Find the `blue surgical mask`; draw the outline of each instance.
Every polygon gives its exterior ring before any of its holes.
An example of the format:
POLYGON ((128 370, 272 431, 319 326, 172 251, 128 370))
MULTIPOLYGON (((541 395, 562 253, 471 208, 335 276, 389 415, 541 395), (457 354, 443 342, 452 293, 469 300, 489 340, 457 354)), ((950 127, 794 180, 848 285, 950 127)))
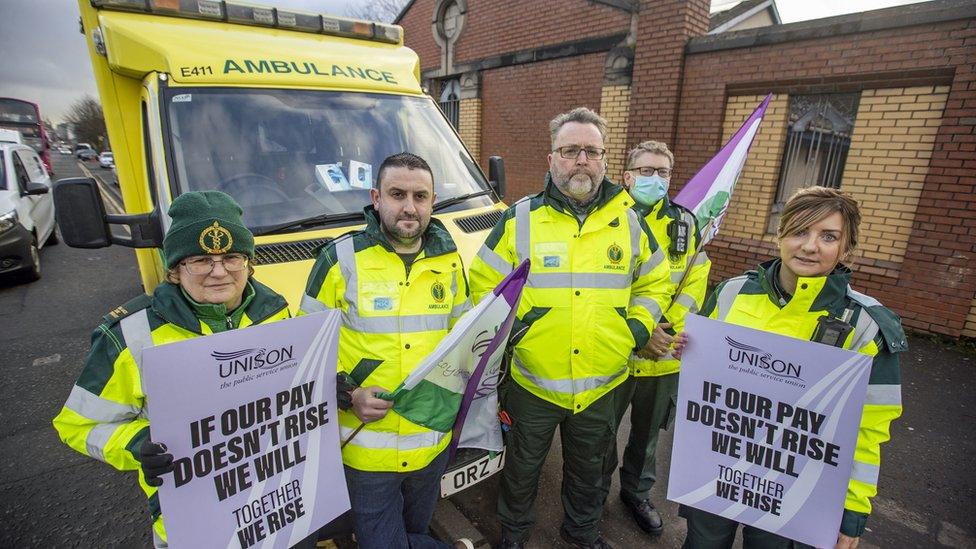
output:
POLYGON ((669 181, 656 174, 649 176, 637 176, 630 190, 631 196, 638 202, 646 206, 651 206, 666 196, 669 186, 669 181))

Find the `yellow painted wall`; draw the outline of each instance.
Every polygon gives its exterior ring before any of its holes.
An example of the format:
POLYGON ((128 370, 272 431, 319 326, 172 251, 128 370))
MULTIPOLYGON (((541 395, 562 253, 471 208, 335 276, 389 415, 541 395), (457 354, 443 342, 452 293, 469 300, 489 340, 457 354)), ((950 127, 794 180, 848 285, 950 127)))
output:
POLYGON ((481 145, 482 111, 481 98, 472 98, 470 99, 462 99, 460 103, 458 132, 462 140, 469 150, 476 162, 480 162, 481 145))
MULTIPOLYGON (((627 150, 627 132, 630 98, 630 87, 626 85, 615 85, 602 87, 601 98, 600 115, 608 121, 607 136, 604 143, 607 148, 607 176, 612 180, 618 182, 622 179, 627 150)), ((655 139, 652 135, 647 139, 655 139)))
MULTIPOLYGON (((748 158, 736 186, 728 212, 722 226, 722 232, 729 236, 759 240, 774 241, 774 235, 767 235, 766 230, 772 205, 775 198, 788 121, 788 94, 777 94, 772 97, 761 126, 750 150, 748 158)), ((763 95, 735 96, 728 98, 723 126, 723 144, 728 141, 762 101, 763 95)))
POLYGON ((924 87, 866 90, 862 92, 849 154, 845 167, 841 187, 860 201, 862 214, 860 257, 897 263, 903 260, 919 200, 948 93, 948 86, 924 87))

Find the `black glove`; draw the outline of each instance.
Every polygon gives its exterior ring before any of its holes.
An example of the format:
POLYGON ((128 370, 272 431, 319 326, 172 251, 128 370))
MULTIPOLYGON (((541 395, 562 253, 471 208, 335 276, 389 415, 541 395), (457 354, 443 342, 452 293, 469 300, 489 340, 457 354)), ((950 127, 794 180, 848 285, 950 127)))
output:
POLYGON ((358 387, 353 379, 347 374, 343 372, 339 372, 337 375, 337 406, 342 410, 349 410, 352 406, 352 392, 358 387))
POLYGON ((140 449, 140 460, 146 483, 151 486, 157 487, 162 485, 163 481, 161 475, 172 472, 174 469, 173 458, 172 454, 166 453, 166 447, 161 443, 154 443, 147 437, 143 442, 140 449))

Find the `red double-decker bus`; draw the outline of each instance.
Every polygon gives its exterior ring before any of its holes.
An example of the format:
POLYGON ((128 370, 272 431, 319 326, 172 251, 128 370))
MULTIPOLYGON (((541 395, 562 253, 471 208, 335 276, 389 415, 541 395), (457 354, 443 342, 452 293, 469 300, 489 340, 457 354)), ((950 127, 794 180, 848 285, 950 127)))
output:
POLYGON ((33 148, 42 159, 49 174, 53 175, 49 152, 50 148, 50 143, 42 123, 41 118, 37 104, 28 101, 12 98, 0 97, 0 128, 18 131, 22 136, 24 144, 33 148))

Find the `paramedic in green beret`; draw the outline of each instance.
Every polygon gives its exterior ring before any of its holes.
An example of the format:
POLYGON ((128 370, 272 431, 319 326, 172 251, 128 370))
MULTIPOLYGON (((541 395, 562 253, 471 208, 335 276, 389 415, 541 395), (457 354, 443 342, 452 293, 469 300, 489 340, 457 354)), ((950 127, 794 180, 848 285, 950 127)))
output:
POLYGON ((138 480, 147 497, 155 547, 167 547, 166 536, 157 491, 162 482, 160 475, 173 471, 173 458, 162 445, 151 441, 141 374, 142 351, 151 346, 181 341, 290 317, 287 302, 282 296, 253 279, 254 237, 243 223, 241 207, 227 194, 218 191, 186 192, 174 200, 169 211, 172 222, 164 238, 162 253, 167 267, 166 280, 149 295, 141 295, 106 315, 93 333, 91 346, 80 375, 63 408, 53 422, 60 437, 71 448, 120 470, 138 472, 138 480))

